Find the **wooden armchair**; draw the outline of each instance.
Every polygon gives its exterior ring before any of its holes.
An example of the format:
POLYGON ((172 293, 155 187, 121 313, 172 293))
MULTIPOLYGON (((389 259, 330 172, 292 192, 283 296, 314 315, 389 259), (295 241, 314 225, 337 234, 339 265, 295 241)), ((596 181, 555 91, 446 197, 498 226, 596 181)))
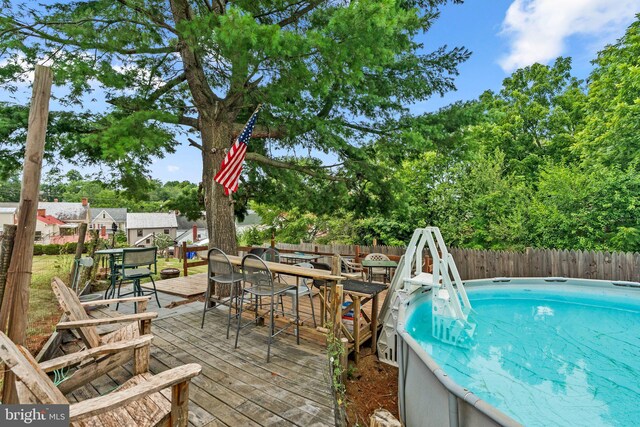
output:
MULTIPOLYGON (((127 343, 141 336, 151 334, 151 320, 157 317, 157 313, 151 312, 144 312, 150 297, 134 297, 94 301, 82 303, 73 290, 69 288, 58 278, 53 278, 52 283, 52 288, 65 315, 68 320, 61 322, 57 325, 57 331, 71 329, 77 331, 88 350, 95 349, 105 344, 116 343, 127 343), (138 310, 137 314, 95 319, 89 317, 84 308, 89 306, 109 304, 117 302, 133 302, 137 303, 138 310), (100 336, 97 330, 97 326, 118 323, 127 323, 121 328, 108 334, 100 336)), ((136 375, 148 371, 149 347, 148 343, 137 351, 131 353, 131 348, 124 346, 121 350, 103 354, 96 354, 92 362, 81 365, 74 374, 59 385, 60 390, 65 394, 103 375, 115 367, 123 365, 134 357, 140 366, 136 370, 136 375)))
MULTIPOLYGON (((189 364, 154 375, 148 373, 135 376, 112 393, 70 405, 70 426, 123 426, 127 425, 144 426, 188 426, 188 388, 190 379, 199 374, 201 370, 200 364, 189 364)), ((148 345, 152 337, 142 337, 127 343, 108 344, 99 348, 87 350, 60 357, 39 365, 25 347, 15 345, 6 335, 0 332, 0 356, 6 367, 15 374, 18 403, 61 404, 69 404, 63 393, 54 384, 45 373, 45 369, 56 369, 83 363, 92 359, 96 353, 114 351, 115 347, 148 345)))

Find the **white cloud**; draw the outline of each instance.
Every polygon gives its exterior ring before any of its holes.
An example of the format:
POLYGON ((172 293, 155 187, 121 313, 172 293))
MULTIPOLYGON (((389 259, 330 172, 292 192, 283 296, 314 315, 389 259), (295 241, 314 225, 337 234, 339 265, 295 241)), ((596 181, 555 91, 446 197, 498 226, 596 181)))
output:
POLYGON ((167 167, 167 171, 171 173, 174 173, 180 170, 180 168, 178 166, 174 165, 168 165, 167 167))
POLYGON ((610 41, 612 37, 620 37, 626 28, 633 20, 636 13, 640 12, 640 0, 514 0, 508 9, 502 25, 501 34, 510 38, 510 52, 499 61, 500 66, 507 72, 536 62, 545 63, 564 53, 566 38, 575 35, 610 41))

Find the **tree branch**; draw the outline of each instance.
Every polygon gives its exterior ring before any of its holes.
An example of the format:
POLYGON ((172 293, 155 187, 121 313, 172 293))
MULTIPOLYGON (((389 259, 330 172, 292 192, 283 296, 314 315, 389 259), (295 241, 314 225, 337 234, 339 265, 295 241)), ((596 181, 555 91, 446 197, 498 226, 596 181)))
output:
POLYGON ((200 130, 199 121, 197 118, 193 117, 185 116, 183 112, 178 119, 178 123, 182 125, 190 126, 196 130, 200 130))
MULTIPOLYGON (((251 138, 259 139, 263 139, 270 138, 279 139, 283 138, 287 135, 287 131, 284 127, 280 127, 272 129, 267 126, 261 125, 263 126, 255 126, 252 134, 251 138)), ((233 139, 237 138, 243 130, 246 124, 238 123, 234 123, 232 130, 233 139)))
POLYGON ((161 27, 177 35, 180 35, 176 29, 169 25, 164 21, 160 19, 151 12, 142 8, 138 6, 129 4, 128 0, 118 0, 122 5, 135 11, 149 18, 152 22, 161 27))
POLYGON ((389 134, 391 130, 383 130, 371 128, 364 126, 352 123, 346 122, 342 122, 342 123, 345 127, 349 128, 363 132, 368 133, 379 135, 387 135, 389 134))
MULTIPOLYGON (((34 37, 65 45, 74 46, 83 49, 94 49, 126 55, 149 54, 163 54, 177 52, 178 50, 177 46, 173 47, 172 46, 152 47, 132 49, 125 49, 116 47, 102 43, 95 42, 89 43, 82 43, 76 40, 63 38, 37 29, 30 25, 21 24, 14 30, 9 30, 4 32, 15 31, 29 37, 34 37)), ((19 22, 13 21, 17 24, 19 22)))
POLYGON ((308 166, 304 166, 291 163, 284 162, 270 158, 254 152, 247 152, 245 158, 247 160, 252 161, 274 167, 284 169, 294 170, 301 173, 311 176, 326 179, 333 181, 345 182, 350 181, 346 178, 333 175, 329 175, 314 170, 308 166))
MULTIPOLYGON (((184 65, 184 69, 193 98, 200 111, 208 111, 222 99, 215 94, 208 83, 202 62, 200 57, 186 39, 180 33, 179 38, 179 51, 184 65)), ((174 21, 178 24, 183 21, 191 21, 193 17, 193 13, 187 1, 185 0, 170 0, 171 9, 174 17, 174 21)))
POLYGON ((187 138, 189 142, 189 145, 194 147, 202 151, 203 149, 202 145, 190 138, 187 138))
POLYGON ((152 93, 146 100, 150 102, 154 102, 160 98, 161 96, 165 94, 178 85, 186 80, 186 73, 183 73, 169 80, 162 86, 152 93))
POLYGON ((281 27, 284 27, 292 23, 296 22, 302 17, 306 14, 314 9, 321 4, 325 0, 317 0, 311 1, 308 5, 296 11, 289 17, 278 22, 277 25, 281 27))

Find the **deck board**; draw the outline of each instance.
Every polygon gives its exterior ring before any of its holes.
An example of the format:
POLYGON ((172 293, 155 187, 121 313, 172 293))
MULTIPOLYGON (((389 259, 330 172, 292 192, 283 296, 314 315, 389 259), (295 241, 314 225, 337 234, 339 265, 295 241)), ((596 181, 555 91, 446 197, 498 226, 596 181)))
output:
MULTIPOLYGON (((206 281, 207 273, 199 273, 183 277, 183 276, 171 279, 159 280, 155 282, 157 290, 168 294, 180 296, 184 298, 187 298, 206 293, 206 281)), ((142 288, 151 289, 154 287, 150 282, 141 284, 142 288)))
MULTIPOLYGON (((303 339, 298 347, 292 334, 279 335, 272 345, 271 362, 266 364, 267 339, 265 326, 252 326, 242 330, 238 349, 234 349, 235 331, 233 327, 230 338, 226 339, 226 311, 213 309, 207 313, 204 329, 200 329, 203 302, 195 302, 167 308, 172 301, 184 301, 176 296, 159 293, 162 308, 156 310, 155 303, 150 304, 149 310, 158 312, 160 317, 152 322, 153 341, 151 350, 150 371, 156 373, 188 363, 199 363, 203 367, 201 375, 193 379, 190 389, 190 405, 189 425, 193 427, 216 426, 315 426, 334 425, 333 399, 330 388, 331 383, 327 357, 323 346, 303 339)), ((71 400, 80 401, 109 392, 131 377, 133 368, 131 362, 71 394, 71 400)), ((111 316, 115 313, 106 307, 92 312, 95 317, 111 316)), ((77 351, 77 343, 67 343, 65 351, 77 351)), ((131 307, 121 304, 119 313, 132 312, 131 307)), ((204 285, 206 276, 198 280, 204 285)))

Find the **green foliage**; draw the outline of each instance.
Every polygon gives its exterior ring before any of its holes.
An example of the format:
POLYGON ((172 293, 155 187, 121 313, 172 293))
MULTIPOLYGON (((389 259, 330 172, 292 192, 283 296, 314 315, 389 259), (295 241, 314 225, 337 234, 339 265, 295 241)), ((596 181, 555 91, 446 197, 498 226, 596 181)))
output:
POLYGON ((266 229, 262 229, 258 226, 251 226, 239 232, 238 237, 238 244, 241 246, 257 246, 261 245, 269 240, 271 235, 270 230, 266 229))
MULTIPOLYGON (((501 91, 484 93, 477 101, 454 104, 404 125, 400 134, 380 137, 365 148, 375 161, 376 172, 382 171, 386 194, 364 179, 343 197, 344 210, 334 209, 330 221, 315 221, 316 241, 371 244, 374 238, 381 244, 406 244, 415 228, 433 225, 440 226, 448 245, 484 249, 522 249, 529 246, 568 249, 640 251, 640 220, 638 214, 640 188, 637 125, 639 121, 640 77, 638 59, 640 55, 640 23, 632 24, 621 41, 600 51, 587 86, 572 76, 570 58, 559 58, 550 66, 536 64, 516 71, 504 81, 501 91), (367 205, 362 216, 352 206, 359 203, 367 205), (380 197, 377 209, 367 202, 380 197)), ((299 239, 305 211, 300 205, 289 206, 272 200, 269 208, 283 218, 278 235, 294 235, 299 239)))
POLYGON ((472 138, 478 139, 489 153, 497 149, 505 153, 507 170, 526 177, 530 182, 535 180, 538 168, 548 157, 560 162, 570 162, 575 160, 570 150, 575 141, 576 132, 580 129, 583 118, 583 107, 586 97, 582 87, 582 82, 571 76, 571 60, 567 58, 558 58, 552 66, 537 64, 517 70, 503 82, 503 87, 498 93, 486 92, 480 98, 488 120, 472 128, 472 138))
POLYGON ((127 236, 125 232, 121 230, 118 230, 116 233, 115 238, 116 236, 116 243, 120 248, 122 245, 126 245, 128 241, 127 236))
POLYGON ((600 52, 594 62, 595 67, 589 78, 589 94, 586 109, 588 116, 584 129, 580 134, 580 140, 576 148, 587 164, 600 163, 610 166, 618 166, 622 168, 632 166, 637 169, 640 164, 640 135, 637 130, 640 119, 640 44, 640 20, 636 20, 627 30, 625 35, 616 43, 608 46, 600 52))

